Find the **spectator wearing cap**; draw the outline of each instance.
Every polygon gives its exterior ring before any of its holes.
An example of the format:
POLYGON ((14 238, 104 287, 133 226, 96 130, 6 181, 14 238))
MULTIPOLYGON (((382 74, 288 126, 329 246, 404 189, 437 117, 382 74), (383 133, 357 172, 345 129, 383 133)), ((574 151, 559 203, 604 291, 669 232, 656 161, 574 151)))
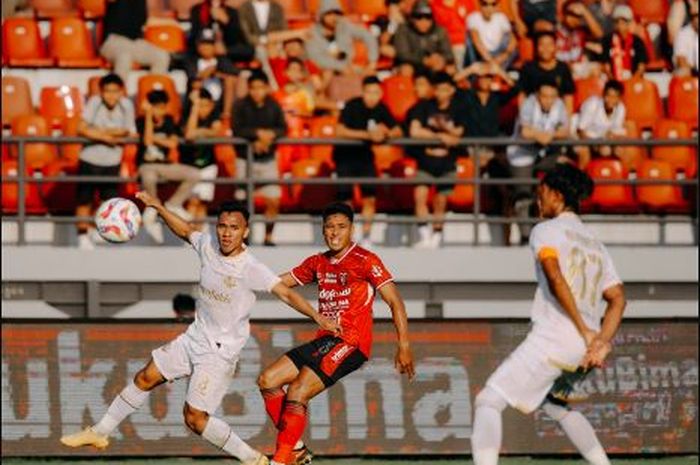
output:
POLYGON ((573 95, 575 91, 575 87, 572 75, 568 65, 556 59, 556 37, 554 31, 542 31, 535 38, 535 59, 523 65, 518 83, 524 98, 536 91, 539 83, 545 80, 554 82, 557 87, 558 94, 564 101, 570 115, 573 111, 573 95))
POLYGON ((254 57, 254 49, 246 40, 244 32, 241 28, 237 10, 225 4, 224 0, 205 0, 191 7, 190 14, 191 27, 189 38, 189 50, 195 50, 198 40, 202 35, 202 31, 206 29, 213 31, 216 56, 226 55, 232 62, 249 61, 254 57))
MULTIPOLYGON (((612 139, 626 137, 627 133, 625 127, 626 109, 622 99, 624 88, 620 81, 608 80, 604 86, 603 96, 592 96, 585 100, 580 109, 577 131, 580 139, 612 139)), ((621 147, 606 146, 583 146, 576 149, 579 167, 585 168, 591 158, 591 154, 602 157, 613 156, 618 156, 621 147)))
POLYGON ((467 23, 469 31, 466 37, 466 47, 467 53, 465 65, 480 61, 484 61, 488 63, 493 63, 501 67, 508 68, 517 56, 517 42, 512 30, 510 21, 504 13, 497 11, 498 5, 498 0, 480 0, 480 10, 472 13, 468 16, 467 23))
POLYGON ((196 41, 196 46, 193 53, 188 54, 183 61, 188 78, 188 86, 189 90, 202 88, 207 90, 217 104, 218 109, 221 113, 221 118, 230 119, 235 93, 236 80, 239 71, 226 55, 216 55, 216 45, 215 32, 210 29, 202 29, 196 41))
POLYGON ((431 8, 425 0, 418 0, 412 10, 410 20, 399 27, 394 37, 394 46, 396 50, 396 61, 401 64, 406 63, 412 65, 414 69, 425 69, 435 72, 444 71, 448 63, 454 63, 451 45, 446 31, 434 21, 431 8))
POLYGON ((691 2, 689 12, 690 22, 679 31, 675 39, 673 46, 673 55, 677 73, 681 75, 698 75, 698 2, 691 2))
MULTIPOLYGON (((233 125, 234 135, 246 139, 251 143, 253 152, 253 164, 249 167, 245 153, 238 152, 238 157, 236 161, 236 172, 239 177, 245 177, 249 175, 254 179, 279 179, 279 173, 276 157, 276 146, 275 141, 286 134, 287 128, 284 112, 278 103, 271 97, 269 80, 266 74, 260 70, 254 70, 248 78, 248 96, 235 102, 233 116, 233 125)), ((264 245, 269 246, 275 245, 273 241, 274 221, 278 215, 281 195, 281 190, 279 184, 269 184, 256 187, 258 192, 263 198, 265 202, 265 213, 266 221, 264 245)))
POLYGON ((557 59, 571 66, 574 75, 584 77, 590 73, 590 62, 587 55, 592 52, 592 42, 601 40, 604 34, 603 30, 598 21, 583 2, 576 0, 568 0, 562 8, 562 21, 558 24, 556 32, 557 36, 557 59))
POLYGON ((618 80, 626 80, 634 75, 639 76, 643 75, 648 58, 646 47, 643 42, 632 30, 634 18, 632 9, 626 5, 617 5, 613 11, 614 31, 603 38, 602 45, 604 66, 607 74, 612 78, 618 80))
POLYGON ((511 2, 511 6, 510 10, 513 14, 513 20, 516 32, 521 39, 533 34, 535 23, 539 20, 543 20, 552 24, 557 24, 557 19, 556 15, 557 9, 557 0, 505 0, 511 2))
POLYGON ((167 74, 170 63, 170 56, 168 52, 148 42, 143 39, 143 30, 147 20, 147 11, 146 0, 109 0, 107 4, 103 21, 104 31, 104 41, 99 53, 114 66, 114 72, 126 82, 134 63, 149 67, 152 74, 167 74))
MULTIPOLYGON (((402 133, 401 128, 392 116, 385 104, 381 101, 383 93, 380 82, 375 75, 363 78, 362 87, 362 96, 349 100, 345 105, 340 115, 336 133, 337 137, 363 141, 362 147, 350 146, 334 146, 333 156, 338 177, 376 178, 376 174, 372 145, 382 143, 389 139, 400 137, 402 133)), ((362 242, 364 247, 370 245, 370 237, 372 222, 376 209, 376 185, 360 185, 362 200, 362 242)), ((353 185, 341 184, 338 188, 338 198, 343 201, 352 202, 353 194, 353 185)))

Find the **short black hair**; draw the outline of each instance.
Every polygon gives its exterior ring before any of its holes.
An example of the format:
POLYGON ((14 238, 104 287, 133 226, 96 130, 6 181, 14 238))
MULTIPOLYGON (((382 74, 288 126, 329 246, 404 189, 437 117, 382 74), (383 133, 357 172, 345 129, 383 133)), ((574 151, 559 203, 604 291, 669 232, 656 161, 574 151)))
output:
POLYGON ((455 87, 455 84, 451 76, 447 72, 441 71, 433 74, 432 76, 431 83, 436 86, 440 84, 449 84, 455 87))
POLYGON ((351 223, 354 221, 354 214, 353 210, 347 203, 343 202, 333 202, 325 207, 322 213, 322 218, 324 222, 331 216, 335 214, 341 214, 345 216, 349 219, 351 223))
POLYGON ((250 85, 255 81, 260 81, 264 83, 265 84, 269 84, 269 79, 265 72, 261 70, 257 69, 258 70, 253 70, 247 80, 248 85, 250 85))
POLYGON ((606 81, 603 92, 605 94, 609 90, 613 90, 617 91, 620 95, 624 95, 624 85, 620 81, 613 79, 606 81))
POLYGON ((413 79, 414 83, 417 79, 423 78, 427 80, 432 83, 432 76, 430 72, 426 70, 422 69, 420 70, 416 70, 413 75, 413 79))
POLYGON ((148 102, 153 105, 162 104, 167 104, 169 101, 169 96, 167 92, 163 90, 154 89, 154 90, 149 91, 146 97, 148 102))
POLYGON ((578 212, 581 201, 589 197, 593 190, 593 181, 589 175, 569 163, 560 163, 546 173, 541 183, 546 185, 550 188, 562 194, 566 206, 577 212, 578 212))
POLYGON ((534 43, 537 44, 540 40, 541 38, 546 37, 551 37, 556 43, 556 35, 555 31, 551 30, 545 30, 537 32, 534 36, 534 43))
POLYGON ((214 100, 212 95, 208 89, 207 91, 207 89, 203 87, 199 89, 199 98, 201 99, 213 101, 214 100))
POLYGON ((365 77, 362 81, 362 87, 375 84, 377 85, 381 85, 381 82, 376 75, 370 75, 365 77))
POLYGON ((174 297, 172 301, 173 310, 177 312, 182 311, 194 311, 196 307, 195 300, 191 295, 182 293, 177 293, 174 297))
POLYGON ((247 207, 240 202, 232 201, 225 201, 220 205, 217 213, 217 217, 219 217, 224 213, 233 213, 237 212, 241 214, 244 218, 247 224, 249 223, 250 213, 247 207))
POLYGON ((109 73, 101 77, 99 81, 99 87, 102 91, 106 85, 115 84, 122 88, 124 87, 124 83, 122 79, 119 75, 113 73, 109 73))
POLYGON ((553 77, 549 76, 544 76, 537 82, 536 86, 536 90, 538 91, 543 87, 552 87, 559 91, 559 87, 556 81, 553 77))

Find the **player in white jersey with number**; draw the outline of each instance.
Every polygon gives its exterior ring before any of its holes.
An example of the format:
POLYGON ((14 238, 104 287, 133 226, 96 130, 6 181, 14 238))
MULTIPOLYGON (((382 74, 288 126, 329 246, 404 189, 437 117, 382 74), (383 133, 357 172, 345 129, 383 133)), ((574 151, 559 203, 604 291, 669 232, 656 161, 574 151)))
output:
POLYGON ((476 465, 497 465, 503 427, 501 414, 507 405, 529 414, 540 407, 561 425, 564 431, 587 461, 595 465, 608 465, 609 461, 590 424, 582 414, 546 399, 555 381, 565 372, 600 366, 611 350, 610 342, 618 329, 625 306, 623 286, 606 248, 596 239, 576 214, 579 204, 592 191, 592 181, 585 173, 567 164, 559 165, 546 174, 538 188, 538 204, 541 216, 546 219, 534 228, 530 237, 530 246, 535 257, 538 284, 532 308, 532 328, 526 338, 492 374, 477 397, 472 439, 472 453, 476 465), (602 300, 608 304, 603 312, 602 300))
POLYGON ((82 431, 60 438, 63 444, 72 447, 91 445, 101 449, 107 447, 109 434, 129 415, 143 405, 152 389, 166 382, 185 377, 190 377, 184 412, 184 422, 191 430, 247 465, 266 465, 269 459, 243 441, 225 422, 213 415, 220 405, 233 377, 240 352, 248 339, 250 331, 249 320, 251 311, 256 299, 254 291, 266 291, 272 293, 288 305, 317 322, 321 328, 335 332, 339 330, 337 324, 320 315, 304 298, 284 284, 276 274, 250 254, 243 243, 249 232, 248 226, 249 212, 242 206, 232 203, 224 203, 219 212, 215 236, 198 232, 174 213, 164 208, 160 201, 144 192, 136 195, 147 206, 155 209, 174 233, 191 244, 198 255, 201 263, 198 300, 195 320, 185 332, 169 343, 153 351, 151 360, 136 375, 134 379, 114 400, 103 417, 97 424, 82 431))

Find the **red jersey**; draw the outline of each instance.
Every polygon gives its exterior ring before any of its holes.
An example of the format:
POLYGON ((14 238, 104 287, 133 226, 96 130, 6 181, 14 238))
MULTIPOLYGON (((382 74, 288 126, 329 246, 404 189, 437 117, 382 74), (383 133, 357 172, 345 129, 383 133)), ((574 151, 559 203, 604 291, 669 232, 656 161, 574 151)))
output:
MULTIPOLYGON (((341 337, 347 343, 357 347, 369 358, 372 342, 372 314, 375 292, 386 284, 393 281, 392 276, 377 255, 353 243, 349 250, 340 258, 332 258, 328 252, 313 255, 292 270, 291 274, 300 285, 317 282, 319 289, 318 307, 321 314, 340 323, 343 333, 341 337)), ((320 329, 316 337, 331 333, 320 329)))

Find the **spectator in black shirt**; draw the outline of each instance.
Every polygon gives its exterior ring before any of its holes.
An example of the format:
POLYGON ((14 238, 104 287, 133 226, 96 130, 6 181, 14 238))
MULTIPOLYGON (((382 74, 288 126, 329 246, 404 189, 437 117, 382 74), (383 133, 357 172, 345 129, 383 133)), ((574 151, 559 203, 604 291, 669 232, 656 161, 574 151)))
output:
MULTIPOLYGON (((185 121, 184 136, 186 142, 221 136, 222 126, 219 113, 211 94, 205 89, 191 91, 190 95, 191 107, 185 121)), ((184 143, 180 150, 180 160, 183 164, 197 168, 200 174, 200 179, 205 180, 215 179, 218 174, 218 168, 216 163, 213 145, 191 145, 184 143)), ((193 219, 199 223, 204 222, 200 226, 203 231, 209 228, 205 221, 207 216, 208 202, 214 200, 215 184, 208 182, 201 182, 194 186, 187 208, 193 219)))
MULTIPOLYGON (((250 174, 254 179, 261 178, 279 178, 279 172, 276 159, 275 140, 285 135, 287 130, 285 118, 282 108, 270 95, 269 79, 263 71, 255 70, 248 79, 249 94, 234 105, 233 122, 233 128, 235 135, 247 139, 252 143, 254 162, 250 169, 250 174)), ((281 193, 279 184, 270 184, 258 187, 258 192, 265 200, 266 205, 265 210, 266 224, 264 245, 269 246, 275 245, 272 239, 274 221, 278 215, 281 193)), ((246 177, 248 173, 248 168, 244 153, 239 153, 239 157, 236 162, 236 172, 239 177, 246 177)))
POLYGON ((216 50, 218 56, 226 56, 233 62, 253 60, 254 48, 246 39, 241 27, 237 10, 225 4, 224 0, 206 0, 191 7, 190 19, 191 25, 189 40, 189 49, 194 50, 196 46, 196 41, 204 29, 210 29, 214 31, 216 50))
POLYGON ((535 60, 528 62, 522 67, 518 84, 521 89, 524 98, 536 91, 539 82, 553 80, 557 85, 559 93, 565 104, 569 114, 573 114, 573 96, 575 91, 575 87, 572 75, 568 65, 556 59, 556 36, 554 32, 544 31, 538 34, 535 39, 536 55, 535 60))
POLYGON ((420 247, 436 248, 440 245, 447 204, 447 198, 454 188, 453 184, 436 184, 436 193, 433 199, 433 208, 434 220, 432 231, 427 224, 429 213, 428 203, 431 181, 437 179, 445 180, 456 178, 456 158, 463 150, 458 147, 459 140, 465 133, 464 108, 455 96, 455 84, 447 73, 442 72, 435 75, 433 81, 435 100, 419 103, 410 114, 412 118, 409 123, 410 137, 422 139, 439 139, 441 143, 427 147, 417 154, 418 173, 417 178, 422 184, 415 188, 415 214, 422 222, 419 227, 420 240, 415 246, 420 247))
MULTIPOLYGON (((190 215, 183 209, 183 204, 190 196, 193 188, 199 179, 199 172, 196 168, 173 162, 170 156, 171 151, 176 150, 178 146, 178 138, 181 133, 172 116, 167 113, 168 94, 162 90, 153 90, 147 94, 147 99, 143 105, 144 116, 138 119, 136 125, 141 138, 137 154, 137 162, 139 166, 139 173, 145 191, 154 197, 157 197, 157 183, 160 178, 170 181, 182 181, 176 191, 165 204, 169 210, 189 221, 190 215)), ((157 221, 157 212, 152 208, 145 211, 143 217, 144 227, 149 235, 158 243, 163 243, 163 235, 162 226, 157 221)))
MULTIPOLYGON (((361 147, 351 146, 335 146, 334 151, 334 160, 338 177, 360 177, 375 178, 376 174, 372 144, 380 144, 390 138, 400 137, 402 132, 400 127, 390 113, 387 107, 381 101, 383 92, 379 80, 374 76, 367 76, 362 83, 362 96, 349 100, 346 104, 341 113, 336 133, 338 137, 365 141, 361 147)), ((363 246, 369 246, 372 222, 376 209, 376 185, 361 185, 363 226, 362 232, 363 238, 363 246)), ((338 192, 339 200, 352 202, 353 185, 339 185, 338 192)))
POLYGON ((99 53, 114 66, 114 72, 126 82, 134 62, 149 67, 152 74, 167 74, 170 63, 170 56, 168 52, 148 42, 143 39, 143 29, 147 21, 147 11, 146 0, 109 0, 107 4, 104 19, 104 41, 99 53))

